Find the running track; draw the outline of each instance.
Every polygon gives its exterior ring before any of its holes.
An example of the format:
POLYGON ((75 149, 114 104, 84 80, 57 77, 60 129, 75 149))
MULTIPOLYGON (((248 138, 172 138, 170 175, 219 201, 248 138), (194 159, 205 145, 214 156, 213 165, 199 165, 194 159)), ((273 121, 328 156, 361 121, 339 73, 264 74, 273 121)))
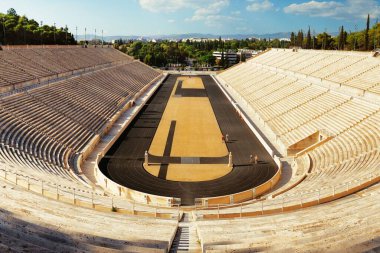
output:
MULTIPOLYGON (((270 179, 276 173, 277 168, 273 160, 256 137, 236 112, 231 104, 210 76, 201 76, 218 122, 221 130, 224 135, 228 132, 230 140, 227 144, 228 149, 233 155, 234 169, 229 174, 214 180, 202 182, 179 182, 164 180, 165 171, 160 171, 161 178, 153 176, 143 169, 144 154, 145 150, 149 150, 150 145, 178 76, 170 75, 148 102, 130 125, 98 165, 104 174, 114 181, 131 189, 150 194, 180 198, 182 205, 194 205, 194 198, 221 196, 244 191, 259 185, 270 179), (259 163, 255 165, 249 164, 249 158, 251 154, 259 156, 259 163)), ((201 163, 210 163, 217 158, 200 158, 201 163)), ((174 159, 166 157, 161 160, 169 160, 174 159)), ((161 166, 161 170, 166 168, 161 166)))

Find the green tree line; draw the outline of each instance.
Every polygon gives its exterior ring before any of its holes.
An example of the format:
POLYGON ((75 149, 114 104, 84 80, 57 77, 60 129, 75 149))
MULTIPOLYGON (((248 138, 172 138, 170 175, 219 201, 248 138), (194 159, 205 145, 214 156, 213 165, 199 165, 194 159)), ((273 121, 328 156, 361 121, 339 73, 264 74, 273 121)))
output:
POLYGON ((188 59, 192 59, 196 66, 210 66, 229 67, 229 63, 226 59, 216 60, 212 53, 215 51, 225 52, 230 51, 236 51, 239 49, 264 50, 270 47, 288 47, 289 43, 277 40, 255 39, 233 40, 227 40, 225 41, 220 38, 215 40, 197 41, 193 41, 187 40, 176 42, 166 40, 157 42, 129 41, 125 42, 121 40, 116 42, 115 47, 133 57, 140 60, 148 65, 160 67, 165 67, 171 64, 176 64, 186 66, 188 59))
POLYGON ((76 44, 76 42, 73 35, 69 32, 67 27, 63 28, 63 27, 58 28, 54 26, 45 25, 41 22, 39 23, 33 19, 30 19, 25 16, 21 16, 13 9, 9 9, 6 14, 0 12, 0 43, 4 45, 23 45, 27 44, 31 45, 40 44, 59 44, 63 45, 68 44, 76 44))
POLYGON ((290 47, 299 47, 307 49, 337 50, 347 50, 370 51, 374 49, 379 48, 380 42, 380 24, 377 20, 371 28, 370 23, 370 16, 368 15, 366 23, 365 29, 360 31, 349 31, 345 30, 344 26, 339 27, 338 35, 334 37, 326 32, 320 33, 316 35, 313 32, 313 36, 309 26, 306 34, 301 30, 297 32, 292 32, 290 38, 290 47))

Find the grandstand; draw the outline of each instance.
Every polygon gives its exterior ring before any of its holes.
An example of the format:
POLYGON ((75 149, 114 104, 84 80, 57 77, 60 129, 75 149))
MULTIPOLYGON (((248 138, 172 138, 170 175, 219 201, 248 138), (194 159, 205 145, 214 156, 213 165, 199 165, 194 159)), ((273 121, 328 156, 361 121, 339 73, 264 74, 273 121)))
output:
POLYGON ((111 48, 61 47, 8 48, 0 52, 0 170, 2 202, 0 220, 1 252, 174 252, 182 250, 197 252, 223 252, 290 251, 313 252, 338 251, 359 252, 368 251, 377 252, 380 248, 380 148, 380 75, 380 59, 370 53, 272 49, 216 75, 173 75, 159 72, 111 48), (208 168, 224 168, 218 176, 202 173, 208 168), (258 164, 248 159, 253 152, 260 157, 258 164), (186 181, 181 177, 185 168, 192 180, 186 181), (224 139, 228 132, 230 140, 224 139))

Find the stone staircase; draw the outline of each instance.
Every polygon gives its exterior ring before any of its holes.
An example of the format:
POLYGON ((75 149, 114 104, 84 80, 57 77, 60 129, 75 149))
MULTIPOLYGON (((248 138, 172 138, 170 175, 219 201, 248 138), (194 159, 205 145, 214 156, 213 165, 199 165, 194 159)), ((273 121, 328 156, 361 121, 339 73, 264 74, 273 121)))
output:
POLYGON ((170 251, 169 250, 170 253, 185 252, 197 253, 202 251, 201 250, 199 240, 197 234, 196 227, 195 223, 190 221, 188 213, 184 213, 182 218, 178 226, 177 232, 172 244, 170 251))

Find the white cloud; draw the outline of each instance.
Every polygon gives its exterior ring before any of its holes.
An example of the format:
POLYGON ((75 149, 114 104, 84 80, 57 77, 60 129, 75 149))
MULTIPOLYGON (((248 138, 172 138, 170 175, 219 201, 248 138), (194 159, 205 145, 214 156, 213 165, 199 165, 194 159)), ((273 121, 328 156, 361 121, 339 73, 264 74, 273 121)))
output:
POLYGON ((196 9, 194 13, 194 14, 190 20, 195 21, 197 21, 207 19, 208 16, 214 16, 220 13, 223 8, 228 6, 229 5, 229 1, 227 0, 217 0, 215 1, 214 1, 208 5, 201 8, 196 9))
POLYGON ((174 23, 176 21, 174 19, 170 19, 166 21, 169 23, 174 23))
POLYGON ((222 26, 224 22, 229 21, 229 22, 239 20, 241 20, 236 12, 231 15, 222 15, 222 11, 230 5, 230 0, 203 0, 204 5, 195 9, 194 13, 191 18, 186 18, 185 21, 190 22, 198 22, 202 21, 205 25, 210 26, 218 27, 222 26))
POLYGON ((266 11, 271 10, 274 6, 274 4, 268 0, 248 0, 248 2, 252 2, 245 8, 249 11, 253 12, 266 11))
POLYGON ((178 11, 182 9, 192 9, 196 10, 205 8, 209 7, 214 8, 216 12, 219 12, 220 8, 229 4, 229 0, 138 0, 140 5, 142 8, 151 12, 174 12, 178 11))
MULTIPOLYGON (((228 21, 229 22, 234 21, 241 20, 240 18, 224 15, 209 15, 202 17, 198 17, 198 20, 203 21, 204 21, 205 25, 215 27, 219 27, 223 26, 224 22, 228 21)), ((190 20, 193 21, 195 20, 190 20)))
MULTIPOLYGON (((230 0, 138 0, 140 5, 142 8, 151 12, 166 12, 164 13, 175 12, 181 10, 193 10, 194 12, 192 16, 184 19, 186 21, 193 22, 200 21, 204 22, 207 26, 218 26, 227 20, 228 21, 236 20, 239 18, 231 16, 223 15, 221 13, 223 9, 229 6, 230 0)), ((231 14, 236 16, 236 14, 231 14)))
POLYGON ((368 12, 372 17, 376 17, 380 16, 380 5, 378 1, 374 0, 346 0, 345 2, 327 1, 317 1, 313 0, 311 1, 298 4, 291 4, 284 8, 284 12, 294 14, 306 15, 314 17, 330 17, 338 19, 366 18, 368 12))
POLYGON ((200 13, 197 13, 197 14, 190 18, 185 19, 185 21, 190 22, 203 21, 205 25, 213 27, 219 27, 223 25, 227 20, 229 22, 241 20, 241 18, 233 16, 223 15, 218 14, 216 15, 209 14, 205 15, 200 15, 200 13))
POLYGON ((139 0, 139 3, 142 8, 151 12, 174 12, 179 10, 183 8, 187 8, 191 7, 192 2, 201 2, 197 0, 187 0, 189 1, 183 0, 139 0))

